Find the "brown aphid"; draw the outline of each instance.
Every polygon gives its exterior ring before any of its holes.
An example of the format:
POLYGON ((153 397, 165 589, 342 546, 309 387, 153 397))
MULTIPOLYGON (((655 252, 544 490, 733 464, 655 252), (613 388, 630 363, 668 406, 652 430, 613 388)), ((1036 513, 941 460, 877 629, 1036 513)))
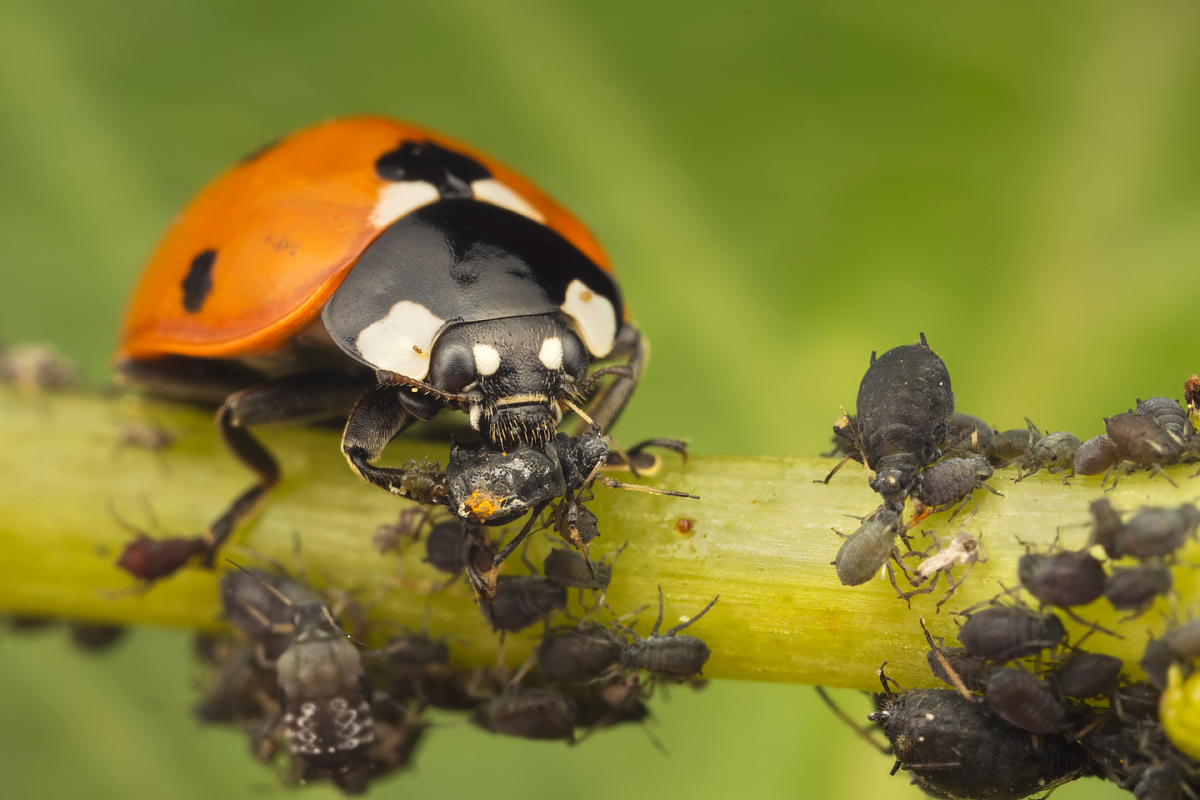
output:
POLYGON ((513 632, 520 631, 567 606, 567 588, 545 577, 535 575, 519 576, 505 576, 498 577, 491 599, 481 597, 480 608, 495 630, 513 632))
POLYGON ((572 700, 560 691, 553 689, 531 688, 527 689, 512 689, 478 706, 470 719, 475 725, 493 733, 536 740, 563 740, 573 742, 576 723, 576 709, 572 700))
POLYGON ((847 536, 833 529, 835 533, 846 539, 840 548, 833 563, 836 568, 839 579, 843 585, 856 586, 867 582, 883 568, 894 556, 896 552, 895 540, 901 532, 900 515, 887 507, 882 505, 875 513, 865 519, 860 527, 852 534, 847 536))
POLYGON ((1123 461, 1113 468, 1114 488, 1117 480, 1116 470, 1124 463, 1134 468, 1148 469, 1162 475, 1170 484, 1175 485, 1162 469, 1163 466, 1169 466, 1179 463, 1184 453, 1184 443, 1149 416, 1129 411, 1105 419, 1106 433, 1122 454, 1123 461))
POLYGON ((1002 668, 994 671, 989 678, 985 694, 986 703, 996 714, 1009 723, 1030 733, 1042 735, 1061 732, 1068 726, 1066 710, 1062 697, 1051 685, 1023 669, 1013 668, 1002 668))
POLYGON ((115 564, 134 577, 149 583, 169 576, 188 563, 207 554, 210 547, 203 537, 172 537, 161 539, 154 539, 140 533, 126 546, 115 564))
POLYGON ((544 678, 551 683, 591 680, 599 677, 614 667, 621 658, 622 645, 598 626, 589 626, 583 629, 573 627, 554 629, 548 628, 536 651, 538 669, 544 678))
POLYGON ((1108 655, 1078 651, 1055 668, 1053 673, 1059 691, 1067 697, 1081 699, 1105 697, 1113 693, 1116 689, 1123 665, 1122 659, 1108 655))
POLYGON ((76 622, 70 622, 68 628, 73 644, 83 650, 93 653, 101 653, 111 649, 122 641, 128 632, 128 628, 124 626, 76 622))
POLYGON ((995 662, 1003 662, 1035 655, 1045 650, 1056 648, 1066 639, 1066 631, 1059 618, 1054 613, 1040 613, 1024 607, 998 606, 969 614, 959 631, 958 638, 970 655, 979 656, 995 662))
POLYGON ((987 452, 988 461, 994 466, 1005 466, 1017 459, 1023 457, 1042 436, 1041 431, 1026 417, 1027 428, 1012 429, 996 433, 987 452))
POLYGON ((466 570, 470 548, 470 541, 465 523, 456 519, 450 519, 434 525, 425 539, 426 555, 426 562, 439 571, 457 576, 466 570))
POLYGON ((1092 476, 1106 473, 1117 463, 1121 460, 1121 452, 1105 433, 1091 438, 1082 443, 1076 451, 1073 458, 1073 467, 1075 474, 1085 476, 1092 476))
POLYGON ((621 667, 631 670, 645 670, 655 675, 671 678, 684 679, 699 675, 711 652, 707 645, 699 638, 678 633, 701 619, 719 599, 719 594, 695 616, 659 635, 663 617, 663 593, 659 586, 659 613, 649 636, 643 639, 631 628, 621 625, 616 626, 631 638, 622 643, 621 667))
POLYGON ((1116 610, 1135 612, 1122 621, 1127 621, 1139 616, 1147 610, 1158 596, 1165 595, 1173 589, 1173 576, 1171 570, 1161 563, 1149 562, 1130 568, 1114 568, 1105 585, 1105 597, 1116 610))
POLYGON ((1019 461, 1017 483, 1043 469, 1052 474, 1060 474, 1063 485, 1067 485, 1067 471, 1071 470, 1071 477, 1074 477, 1074 456, 1080 445, 1079 439, 1072 433, 1065 431, 1056 431, 1046 435, 1032 444, 1025 455, 1019 461))

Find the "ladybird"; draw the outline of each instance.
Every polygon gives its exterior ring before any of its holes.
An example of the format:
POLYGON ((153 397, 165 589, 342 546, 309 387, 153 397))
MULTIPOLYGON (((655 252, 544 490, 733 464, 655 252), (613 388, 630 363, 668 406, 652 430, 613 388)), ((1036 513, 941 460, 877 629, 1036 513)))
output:
POLYGON ((1177 749, 1182 753, 1193 759, 1200 759, 1200 706, 1200 675, 1192 675, 1185 678, 1179 665, 1171 664, 1168 673, 1168 684, 1160 699, 1159 714, 1163 730, 1177 749))
POLYGON ((583 224, 518 173, 463 143, 409 123, 372 115, 325 122, 287 136, 244 158, 203 189, 175 221, 151 258, 131 298, 114 359, 119 378, 128 385, 177 399, 218 404, 217 425, 228 448, 258 479, 204 532, 206 565, 211 566, 217 549, 281 477, 276 459, 246 428, 262 424, 347 419, 341 447, 354 472, 373 485, 429 503, 413 485, 437 488, 437 481, 412 481, 412 471, 373 465, 390 439, 415 420, 429 420, 443 409, 466 412, 470 427, 497 449, 545 445, 553 439, 565 413, 574 411, 601 432, 613 424, 640 379, 646 355, 645 340, 628 317, 607 256, 583 224), (590 371, 599 360, 622 362, 590 371))

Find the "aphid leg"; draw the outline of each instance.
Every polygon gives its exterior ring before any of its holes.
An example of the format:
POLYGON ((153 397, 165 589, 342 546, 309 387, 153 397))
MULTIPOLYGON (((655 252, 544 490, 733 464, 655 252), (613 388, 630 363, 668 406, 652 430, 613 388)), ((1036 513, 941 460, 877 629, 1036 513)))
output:
POLYGON ((981 486, 986 489, 993 494, 1000 497, 1004 497, 1004 494, 995 489, 985 482, 983 481, 979 481, 978 486, 981 486))
MULTIPOLYGON (((718 594, 698 613, 686 621, 672 628, 665 633, 663 637, 673 636, 682 630, 695 623, 707 613, 715 604, 720 599, 718 594)), ((661 602, 661 593, 660 596, 660 622, 662 613, 661 602)), ((654 631, 657 631, 657 623, 654 631)))
POLYGON ((1095 621, 1090 622, 1080 617, 1069 608, 1060 608, 1064 613, 1077 622, 1094 630, 1095 631, 1109 635, 1119 639, 1125 639, 1123 635, 1107 629, 1101 626, 1095 621))
MULTIPOLYGON (((906 592, 902 591, 897 585, 892 571, 890 562, 887 564, 889 577, 900 598, 906 602, 909 609, 911 609, 911 598, 920 594, 928 594, 933 592, 938 583, 941 572, 940 570, 934 573, 933 579, 925 587, 906 592)), ((910 577, 910 583, 913 585, 918 585, 913 582, 910 577)))
POLYGON ((949 517, 948 520, 952 520, 963 510, 973 497, 973 490, 968 492, 966 496, 962 500, 954 509, 954 510, 949 517))
POLYGON ((1178 486, 1162 468, 1159 464, 1153 464, 1150 468, 1154 474, 1160 475, 1171 485, 1176 488, 1178 488, 1178 486))
POLYGON ((848 462, 855 459, 856 454, 848 454, 831 470, 823 480, 814 480, 813 483, 822 483, 827 485, 835 474, 848 462))
POLYGON ((660 585, 658 585, 658 614, 654 625, 651 631, 650 637, 652 638, 658 635, 663 620, 664 610, 664 596, 660 585))
POLYGON ((940 613, 940 609, 943 604, 948 601, 958 587, 965 582, 971 571, 976 561, 972 560, 968 565, 966 570, 959 579, 955 581, 949 569, 946 570, 947 582, 949 587, 942 599, 935 604, 935 613, 940 613))
POLYGON ((517 535, 500 550, 493 560, 494 565, 500 565, 530 534, 538 519, 550 501, 542 501, 535 506, 528 521, 517 535))
POLYGON ((888 745, 882 745, 871 735, 871 731, 858 724, 831 699, 823 687, 818 686, 814 688, 823 701, 836 716, 872 746, 884 755, 892 755, 894 750, 888 745))

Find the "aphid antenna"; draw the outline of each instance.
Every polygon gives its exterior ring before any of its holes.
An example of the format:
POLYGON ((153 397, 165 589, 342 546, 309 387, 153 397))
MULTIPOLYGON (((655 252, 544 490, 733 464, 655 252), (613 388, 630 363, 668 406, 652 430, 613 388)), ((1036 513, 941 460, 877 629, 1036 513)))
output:
POLYGON ((859 736, 884 755, 893 755, 893 749, 889 746, 880 744, 872 735, 871 731, 855 722, 828 694, 824 687, 816 686, 814 688, 818 695, 832 712, 844 723, 852 729, 859 736))
POLYGON ((625 483, 603 475, 597 475, 592 479, 597 483, 613 489, 621 489, 661 496, 668 496, 700 500, 699 496, 672 490, 664 490, 642 485, 625 483))
POLYGON ((289 607, 294 605, 293 601, 276 587, 264 581, 248 569, 230 559, 226 558, 227 562, 250 577, 289 607))
POLYGON ((537 658, 536 648, 527 658, 526 660, 509 681, 507 686, 511 689, 517 689, 521 681, 536 662, 537 658))
POLYGON ((670 629, 663 635, 664 638, 674 636, 680 631, 690 626, 696 622, 708 612, 715 604, 720 599, 718 594, 698 613, 689 619, 670 629))
POLYGON ((550 503, 550 500, 544 500, 535 505, 529 519, 518 534, 502 548, 494 558, 493 563, 498 566, 528 537, 541 514, 550 503))
POLYGON ((144 496, 139 496, 139 501, 142 506, 150 525, 150 529, 143 529, 139 528, 121 516, 116 510, 112 498, 106 499, 106 510, 111 519, 120 527, 127 532, 137 536, 147 536, 151 531, 162 532, 151 505, 144 496))
POLYGON ((1076 646, 1082 643, 1083 639, 1095 632, 1099 632, 1122 640, 1126 637, 1118 633, 1107 629, 1101 626, 1095 621, 1090 622, 1080 617, 1069 608, 1063 607, 1056 607, 1076 622, 1088 628, 1089 632, 1084 636, 1076 646))

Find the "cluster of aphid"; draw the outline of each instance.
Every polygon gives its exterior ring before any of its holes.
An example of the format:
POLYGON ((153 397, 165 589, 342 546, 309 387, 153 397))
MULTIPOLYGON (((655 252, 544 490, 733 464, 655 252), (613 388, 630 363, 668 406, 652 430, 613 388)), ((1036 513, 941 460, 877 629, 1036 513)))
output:
MULTIPOLYGON (((542 623, 546 632, 528 661, 511 677, 504 668, 468 669, 453 665, 448 642, 410 631, 390 636, 378 650, 360 650, 341 628, 330 605, 310 587, 261 570, 237 570, 223 576, 221 590, 225 614, 243 636, 237 641, 202 637, 196 650, 211 667, 211 690, 195 711, 203 722, 237 725, 249 734, 254 755, 268 764, 290 754, 282 777, 291 785, 325 778, 347 794, 362 794, 373 781, 408 767, 419 744, 431 727, 429 711, 466 713, 470 723, 493 733, 530 739, 578 742, 597 730, 625 723, 643 723, 650 715, 645 702, 659 683, 695 681, 710 653, 702 640, 678 633, 702 617, 716 600, 688 621, 660 634, 664 601, 660 589, 658 619, 646 639, 615 617, 607 627, 596 621, 612 571, 612 564, 596 564, 590 572, 578 552, 556 549, 545 558, 544 575, 499 576, 480 608, 501 636, 542 623), (573 587, 597 593, 594 607, 569 623, 552 626, 551 619, 567 611, 567 590, 573 587)), ((439 570, 459 576, 481 561, 462 521, 448 520, 432 526, 424 538, 428 561, 439 570)), ((425 520, 403 519, 400 534, 411 543, 420 538, 425 520)), ((395 531, 383 531, 376 543, 394 545, 395 531)), ((353 631, 359 636, 376 635, 378 630, 353 631)))
MULTIPOLYGON (((960 647, 944 647, 926 632, 932 673, 955 689, 916 689, 897 693, 881 670, 884 693, 871 720, 881 725, 896 759, 894 770, 907 769, 921 788, 936 796, 963 798, 1020 798, 1090 774, 1107 779, 1145 799, 1196 797, 1200 788, 1200 748, 1187 720, 1200 699, 1200 679, 1188 678, 1200 653, 1200 621, 1174 626, 1161 638, 1150 642, 1139 665, 1150 680, 1131 681, 1120 658, 1081 650, 1082 641, 1093 634, 1119 635, 1078 617, 1072 609, 1102 599, 1131 619, 1145 613, 1158 597, 1172 596, 1175 555, 1200 525, 1200 510, 1188 502, 1174 508, 1143 507, 1124 520, 1105 497, 1091 503, 1092 535, 1085 550, 1067 550, 1054 543, 1046 553, 1028 549, 1017 565, 1019 586, 986 603, 961 612, 960 647), (1061 619, 1046 608, 1057 608, 1090 630, 1071 646, 1061 619), (1000 602, 1023 591, 1038 605, 1036 609, 1020 599, 1000 602), (1110 570, 1092 551, 1098 546, 1114 564, 1110 570)), ((948 545, 936 538, 928 551, 913 550, 908 532, 929 514, 965 506, 975 489, 986 486, 996 467, 1016 465, 1018 482, 1041 470, 1067 477, 1103 474, 1102 486, 1140 468, 1170 480, 1163 468, 1200 460, 1200 440, 1194 422, 1200 407, 1200 377, 1185 383, 1185 406, 1165 396, 1138 401, 1136 409, 1105 419, 1106 433, 1083 442, 1065 430, 1043 435, 1029 419, 1025 428, 999 432, 972 416, 955 413, 948 371, 922 338, 922 344, 896 348, 873 360, 860 386, 856 417, 846 416, 834 429, 843 458, 825 482, 848 460, 859 460, 876 473, 868 482, 884 501, 843 544, 834 562, 843 585, 861 585, 885 569, 902 599, 933 591, 942 572, 950 587, 937 605, 940 609, 976 563, 988 560, 981 541, 967 530, 968 517, 948 545), (905 592, 897 585, 893 562, 917 589, 905 592), (915 513, 906 525, 901 518, 907 498, 914 499, 915 513), (956 565, 968 568, 956 581, 950 573, 956 565), (904 564, 909 558, 921 560, 911 571, 904 564)))

